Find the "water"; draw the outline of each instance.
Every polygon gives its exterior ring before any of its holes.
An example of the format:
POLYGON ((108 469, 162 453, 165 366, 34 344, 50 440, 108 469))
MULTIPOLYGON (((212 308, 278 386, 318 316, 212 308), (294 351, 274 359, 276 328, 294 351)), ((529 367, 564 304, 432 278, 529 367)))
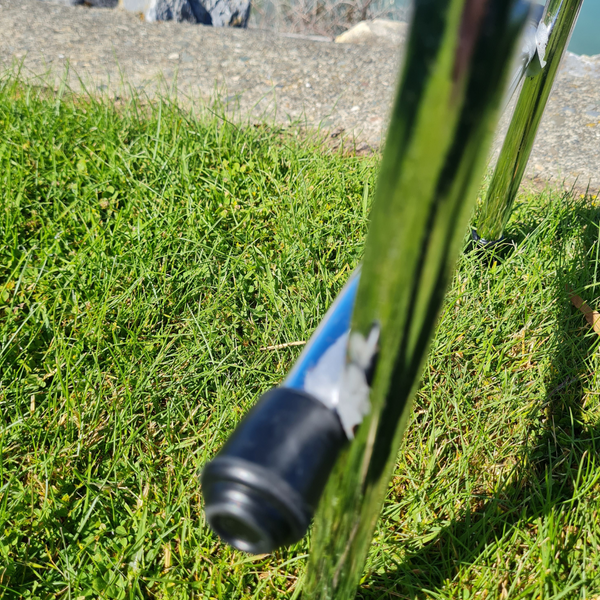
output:
POLYGON ((591 55, 600 54, 600 0, 584 0, 577 24, 568 48, 572 53, 591 55))

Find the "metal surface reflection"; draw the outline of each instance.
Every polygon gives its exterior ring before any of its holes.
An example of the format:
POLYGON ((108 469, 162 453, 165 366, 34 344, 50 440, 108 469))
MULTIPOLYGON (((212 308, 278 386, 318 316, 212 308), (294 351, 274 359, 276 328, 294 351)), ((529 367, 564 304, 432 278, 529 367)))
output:
POLYGON ((378 330, 378 354, 371 395, 371 408, 350 446, 343 451, 320 504, 303 592, 306 599, 353 598, 361 574, 414 394, 443 297, 471 213, 512 64, 512 56, 529 13, 529 3, 512 0, 416 0, 397 100, 394 107, 382 164, 352 321, 352 333, 365 343, 378 330))
POLYGON ((350 324, 360 277, 360 268, 358 268, 351 277, 327 312, 325 317, 313 335, 284 382, 283 386, 308 393, 338 414, 348 439, 354 438, 354 430, 362 421, 369 407, 367 394, 361 407, 360 399, 351 394, 342 394, 341 389, 344 372, 346 368, 346 358, 350 333, 350 324))
POLYGON ((530 68, 537 56, 538 43, 537 39, 538 33, 538 28, 544 12, 544 5, 533 4, 525 29, 520 46, 520 50, 516 56, 512 74, 504 102, 508 103, 512 97, 530 68))
POLYGON ((555 79, 560 62, 568 43, 584 0, 549 0, 536 33, 537 58, 530 67, 514 111, 500 154, 484 204, 477 218, 477 234, 482 240, 491 241, 498 240, 501 236, 508 220, 527 164, 544 110, 555 79), (537 68, 532 68, 537 62, 537 68))

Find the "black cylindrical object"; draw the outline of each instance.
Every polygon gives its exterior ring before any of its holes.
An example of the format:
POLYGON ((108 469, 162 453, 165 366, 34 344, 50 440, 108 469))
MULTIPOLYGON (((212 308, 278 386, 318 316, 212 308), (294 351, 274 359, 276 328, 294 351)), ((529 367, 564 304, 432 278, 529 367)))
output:
POLYGON ((245 417, 215 459, 206 465, 202 474, 202 486, 207 520, 214 531, 232 546, 251 553, 266 553, 299 540, 307 530, 329 475, 339 453, 347 439, 336 412, 305 392, 289 388, 282 387, 268 391, 245 417))

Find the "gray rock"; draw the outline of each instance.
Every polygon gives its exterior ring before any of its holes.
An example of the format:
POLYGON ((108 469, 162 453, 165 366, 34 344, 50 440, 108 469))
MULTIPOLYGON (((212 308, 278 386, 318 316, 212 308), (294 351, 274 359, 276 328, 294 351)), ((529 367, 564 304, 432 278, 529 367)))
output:
POLYGON ((118 0, 40 0, 42 1, 60 5, 67 6, 85 5, 98 8, 115 8, 118 4, 118 0))
POLYGON ((229 26, 246 28, 249 17, 251 6, 251 0, 205 0, 204 5, 211 17, 212 25, 216 27, 220 27, 229 26))
POLYGON ((210 16, 199 0, 152 0, 145 14, 145 19, 150 22, 159 21, 165 21, 188 22, 206 24, 211 24, 210 16))
POLYGON ((118 5, 125 10, 132 12, 143 12, 145 18, 148 22, 163 21, 189 22, 220 27, 228 26, 246 28, 249 17, 251 6, 251 0, 40 0, 42 1, 67 6, 84 5, 101 8, 113 8, 118 5))
POLYGON ((250 12, 251 0, 151 0, 149 7, 145 13, 145 19, 150 22, 155 21, 164 21, 173 20, 179 22, 185 21, 220 27, 226 26, 239 27, 246 27, 250 12))

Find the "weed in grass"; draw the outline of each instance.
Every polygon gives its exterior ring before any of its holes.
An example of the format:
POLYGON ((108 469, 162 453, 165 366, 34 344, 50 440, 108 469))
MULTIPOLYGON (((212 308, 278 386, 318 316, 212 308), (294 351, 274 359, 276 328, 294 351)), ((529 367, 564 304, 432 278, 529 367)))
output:
MULTIPOLYGON (((60 100, 6 78, 0 90, 0 587, 3 597, 291 598, 297 595, 308 542, 267 556, 249 557, 221 545, 204 524, 198 474, 257 396, 279 381, 301 349, 295 345, 262 352, 260 348, 306 340, 361 256, 377 158, 357 158, 330 151, 285 129, 238 127, 216 117, 197 120, 166 101, 140 109, 135 98, 116 109, 107 101, 63 94, 60 100)), ((473 253, 463 255, 447 299, 358 598, 592 598, 600 592, 599 488, 597 342, 582 315, 569 304, 565 283, 596 309, 598 297, 599 210, 586 200, 541 193, 525 197, 510 223, 515 249, 501 262, 487 266, 473 253)))

